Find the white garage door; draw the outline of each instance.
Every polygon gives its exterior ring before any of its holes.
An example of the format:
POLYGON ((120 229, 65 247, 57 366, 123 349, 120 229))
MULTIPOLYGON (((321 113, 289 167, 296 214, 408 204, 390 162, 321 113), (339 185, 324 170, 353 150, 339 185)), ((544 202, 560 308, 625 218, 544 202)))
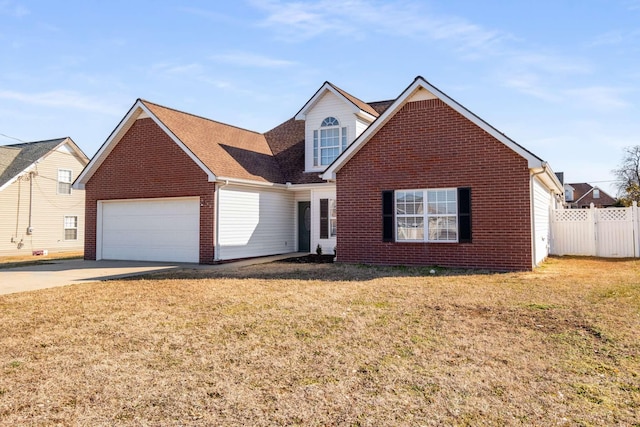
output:
POLYGON ((99 259, 180 262, 199 262, 199 198, 181 198, 179 199, 155 199, 124 201, 109 201, 101 202, 101 216, 99 220, 98 239, 99 259))

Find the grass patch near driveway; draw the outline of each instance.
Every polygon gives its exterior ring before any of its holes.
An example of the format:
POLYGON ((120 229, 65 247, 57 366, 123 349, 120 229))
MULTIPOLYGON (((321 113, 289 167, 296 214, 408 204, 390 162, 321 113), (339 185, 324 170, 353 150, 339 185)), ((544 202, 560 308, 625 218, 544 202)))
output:
POLYGON ((380 268, 334 264, 296 264, 276 263, 224 270, 187 270, 125 280, 77 285, 0 297, 0 425, 304 425, 393 426, 434 425, 583 425, 637 425, 640 405, 640 261, 579 258, 553 258, 534 272, 499 274, 442 270, 431 276, 428 269, 380 268))
POLYGON ((72 259, 78 259, 83 257, 84 253, 83 251, 72 251, 67 252, 55 252, 44 255, 36 256, 31 254, 15 256, 0 256, 0 269, 26 266, 44 264, 59 260, 72 259))

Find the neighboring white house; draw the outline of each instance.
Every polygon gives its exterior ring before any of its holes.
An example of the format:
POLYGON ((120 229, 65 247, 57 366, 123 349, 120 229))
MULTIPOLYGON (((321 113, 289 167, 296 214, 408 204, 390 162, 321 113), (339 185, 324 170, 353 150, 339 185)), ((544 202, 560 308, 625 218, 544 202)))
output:
POLYGON ((84 246, 84 190, 72 189, 72 183, 89 161, 87 157, 69 137, 51 140, 0 146, 0 256, 31 254, 35 251, 61 252, 66 251, 81 251, 84 246))

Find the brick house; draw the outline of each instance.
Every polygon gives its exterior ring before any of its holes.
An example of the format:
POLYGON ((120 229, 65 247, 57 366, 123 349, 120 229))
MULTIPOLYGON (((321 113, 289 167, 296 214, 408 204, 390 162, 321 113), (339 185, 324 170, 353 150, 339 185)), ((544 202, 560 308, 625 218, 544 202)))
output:
POLYGON ((139 100, 133 106, 73 185, 86 190, 86 259, 128 259, 212 263, 232 259, 299 251, 312 253, 319 245, 325 254, 337 250, 339 262, 470 267, 504 270, 527 270, 540 263, 548 254, 549 212, 562 195, 562 186, 547 163, 511 140, 419 76, 395 100, 366 103, 326 81, 293 118, 263 134, 239 128, 139 100))
POLYGON ((589 208, 593 202, 595 208, 602 208, 614 206, 617 204, 617 200, 601 189, 597 186, 593 186, 587 183, 572 183, 568 184, 564 184, 565 200, 566 206, 569 208, 589 208))

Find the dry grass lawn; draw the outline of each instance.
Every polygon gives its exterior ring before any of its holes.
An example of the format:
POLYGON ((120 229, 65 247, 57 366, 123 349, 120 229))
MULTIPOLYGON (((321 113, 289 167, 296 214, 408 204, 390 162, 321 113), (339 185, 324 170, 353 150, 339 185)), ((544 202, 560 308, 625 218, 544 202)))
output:
POLYGON ((435 276, 421 269, 275 263, 233 270, 185 271, 178 274, 78 285, 0 297, 0 425, 65 425, 98 426, 125 425, 182 426, 218 425, 391 426, 439 425, 640 426, 640 260, 553 259, 534 272, 499 274, 439 270, 435 276))
POLYGON ((19 266, 32 265, 44 263, 54 260, 77 258, 82 258, 84 253, 83 251, 71 251, 67 252, 54 252, 47 255, 35 256, 31 254, 28 254, 16 256, 0 256, 0 269, 16 267, 19 266))

